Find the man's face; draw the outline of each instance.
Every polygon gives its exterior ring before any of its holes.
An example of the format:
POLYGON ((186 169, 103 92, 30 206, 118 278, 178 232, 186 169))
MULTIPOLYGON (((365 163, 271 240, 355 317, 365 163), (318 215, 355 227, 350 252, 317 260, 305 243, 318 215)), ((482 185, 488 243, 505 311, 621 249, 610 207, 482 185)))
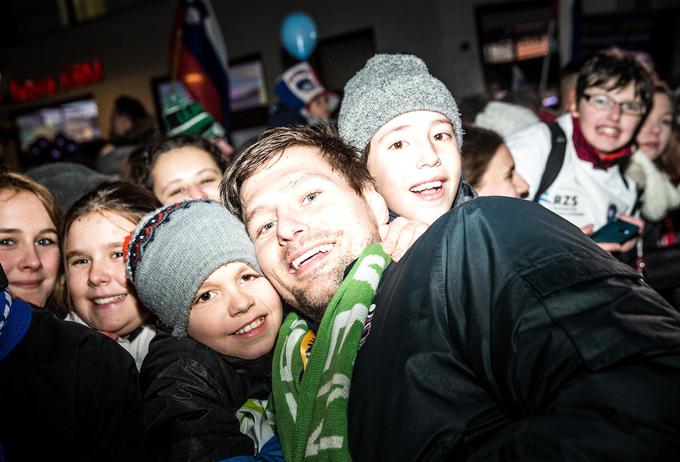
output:
POLYGON ((460 156, 454 130, 450 121, 444 115, 430 111, 415 111, 397 116, 381 127, 370 141, 367 165, 369 172, 375 179, 375 188, 385 199, 390 209, 401 216, 430 224, 450 209, 457 194, 461 171, 460 156))
POLYGON ((342 281, 345 268, 358 257, 367 245, 379 241, 378 226, 387 220, 387 210, 384 202, 371 185, 367 185, 362 196, 358 195, 340 174, 333 171, 331 167, 318 153, 316 147, 296 146, 287 149, 278 157, 267 163, 244 182, 240 192, 247 230, 254 244, 261 269, 285 301, 310 318, 320 321, 328 303, 342 281))

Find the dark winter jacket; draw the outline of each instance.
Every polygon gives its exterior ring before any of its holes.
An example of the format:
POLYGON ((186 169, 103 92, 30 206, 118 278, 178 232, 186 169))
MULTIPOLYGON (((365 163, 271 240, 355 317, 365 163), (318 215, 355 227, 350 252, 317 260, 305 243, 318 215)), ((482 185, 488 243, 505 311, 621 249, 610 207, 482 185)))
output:
POLYGON ((267 128, 286 127, 291 127, 301 125, 308 125, 307 120, 297 111, 288 107, 281 102, 273 107, 267 121, 267 128))
POLYGON ((250 361, 221 355, 214 350, 188 337, 177 339, 161 326, 151 343, 141 371, 141 378, 144 401, 144 441, 148 461, 214 461, 239 456, 253 456, 255 452, 253 440, 241 432, 236 412, 249 398, 266 399, 271 389, 271 355, 250 361))
POLYGON ((389 266, 378 287, 370 333, 357 356, 352 378, 349 407, 349 444, 354 461, 492 460, 525 461, 584 460, 593 461, 677 461, 680 453, 680 316, 634 272, 594 245, 580 230, 537 204, 515 199, 483 197, 468 201, 444 215, 429 228, 399 262, 389 266))
POLYGON ((51 460, 86 461, 142 461, 141 431, 142 411, 137 369, 131 356, 111 339, 94 330, 78 324, 57 319, 53 313, 44 310, 32 309, 29 328, 22 340, 0 364, 0 446, 4 449, 6 461, 51 460))

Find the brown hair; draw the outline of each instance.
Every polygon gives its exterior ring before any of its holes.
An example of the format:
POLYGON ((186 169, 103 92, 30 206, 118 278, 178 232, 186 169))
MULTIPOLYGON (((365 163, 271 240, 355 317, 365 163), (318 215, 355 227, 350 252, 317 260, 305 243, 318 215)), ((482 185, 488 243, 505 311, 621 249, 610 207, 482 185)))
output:
POLYGON ((467 127, 465 131, 465 141, 461 151, 462 169, 464 180, 472 186, 477 187, 487 169, 490 162, 498 149, 504 142, 502 137, 494 131, 479 127, 467 127))
POLYGON ((158 158, 162 155, 172 150, 188 147, 194 147, 207 153, 215 162, 221 172, 224 172, 227 166, 227 162, 222 155, 222 151, 215 145, 211 142, 200 136, 192 135, 180 135, 172 137, 156 139, 152 142, 134 149, 129 155, 123 170, 122 178, 132 183, 140 184, 150 190, 153 190, 153 181, 151 177, 151 173, 158 158))
POLYGON ((226 173, 220 185, 220 192, 221 200, 233 214, 242 218, 243 206, 240 197, 240 189, 243 183, 251 176, 264 168, 269 161, 279 158, 286 149, 297 146, 306 146, 318 149, 318 153, 329 165, 333 171, 341 175, 355 192, 361 195, 365 186, 373 180, 365 166, 358 159, 354 149, 345 144, 339 137, 336 130, 327 124, 322 124, 315 127, 308 127, 304 126, 275 128, 265 131, 256 142, 243 152, 234 162, 226 173))
POLYGON ((652 103, 654 90, 651 76, 635 58, 628 54, 599 52, 585 62, 579 72, 576 88, 577 102, 582 99, 587 89, 593 87, 602 87, 608 90, 622 89, 633 82, 636 97, 639 97, 647 113, 652 103))
POLYGON ((63 212, 49 190, 39 183, 31 178, 18 172, 4 172, 0 174, 0 192, 7 190, 18 192, 24 191, 34 194, 42 204, 47 212, 55 227, 59 232, 63 221, 63 212))
POLYGON ((70 207, 65 216, 63 230, 64 239, 71 225, 77 219, 90 213, 107 211, 117 213, 135 223, 139 222, 143 216, 162 206, 154 194, 142 186, 122 181, 103 182, 93 190, 83 196, 70 207))
MULTIPOLYGON (((53 196, 46 187, 29 177, 17 172, 8 171, 0 173, 0 193, 6 190, 12 191, 16 193, 24 192, 31 193, 40 201, 54 225, 57 232, 59 244, 63 239, 62 230, 63 218, 64 218, 62 210, 53 196)), ((56 313, 61 315, 66 312, 63 262, 60 262, 57 274, 56 283, 51 295, 52 302, 56 313)))

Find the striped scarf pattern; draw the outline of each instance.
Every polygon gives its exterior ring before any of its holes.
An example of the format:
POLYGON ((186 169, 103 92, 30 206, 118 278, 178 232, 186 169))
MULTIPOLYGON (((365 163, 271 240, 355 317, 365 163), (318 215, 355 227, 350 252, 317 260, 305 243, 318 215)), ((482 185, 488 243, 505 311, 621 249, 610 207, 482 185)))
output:
POLYGON ((285 460, 289 462, 316 461, 351 461, 348 444, 348 431, 347 412, 352 371, 368 314, 374 310, 373 302, 380 279, 391 260, 383 251, 379 243, 366 248, 336 292, 328 306, 320 325, 308 360, 304 360, 305 340, 310 330, 306 321, 294 312, 288 315, 280 331, 275 350, 273 368, 273 395, 277 430, 281 440, 285 460))

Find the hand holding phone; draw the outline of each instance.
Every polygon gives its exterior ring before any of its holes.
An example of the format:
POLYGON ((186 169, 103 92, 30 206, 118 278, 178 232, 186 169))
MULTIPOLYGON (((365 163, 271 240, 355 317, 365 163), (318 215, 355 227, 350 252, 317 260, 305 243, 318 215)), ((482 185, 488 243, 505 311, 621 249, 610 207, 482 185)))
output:
POLYGON ((621 244, 635 237, 639 234, 640 228, 637 226, 621 219, 615 219, 594 232, 591 237, 595 242, 602 243, 612 243, 621 244))

